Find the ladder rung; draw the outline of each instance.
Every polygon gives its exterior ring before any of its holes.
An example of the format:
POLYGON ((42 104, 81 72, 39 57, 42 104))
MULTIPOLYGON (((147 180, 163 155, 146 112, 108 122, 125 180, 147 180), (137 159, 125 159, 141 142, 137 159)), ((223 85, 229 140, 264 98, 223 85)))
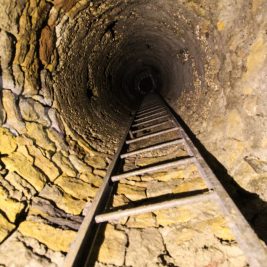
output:
POLYGON ((156 166, 147 167, 140 169, 127 172, 117 175, 112 176, 111 179, 113 182, 118 181, 121 179, 126 178, 133 176, 140 175, 146 173, 155 172, 160 170, 174 167, 187 164, 194 163, 194 157, 188 157, 190 158, 178 159, 178 160, 166 163, 160 164, 156 166))
POLYGON ((144 128, 132 131, 130 131, 134 134, 135 133, 143 132, 143 131, 155 128, 170 122, 172 121, 164 121, 166 122, 162 122, 151 126, 145 127, 144 128))
POLYGON ((173 141, 172 141, 159 144, 160 145, 155 145, 145 148, 141 149, 126 153, 120 155, 121 159, 131 156, 155 150, 170 146, 184 143, 185 142, 184 139, 178 139, 173 141))
POLYGON ((152 114, 156 112, 166 110, 164 107, 161 107, 154 110, 145 112, 139 114, 139 113, 136 114, 136 118, 137 116, 138 118, 143 116, 146 115, 152 114))
POLYGON ((140 107, 139 111, 140 110, 143 110, 151 108, 155 108, 153 107, 158 106, 161 104, 159 103, 155 103, 153 104, 140 107))
POLYGON ((140 106, 139 108, 142 109, 152 107, 159 104, 159 102, 158 101, 154 101, 154 102, 147 103, 140 106))
POLYGON ((141 105, 142 106, 146 105, 150 105, 155 104, 159 102, 157 99, 148 99, 148 100, 143 102, 141 105))
POLYGON ((154 110, 163 106, 159 104, 160 105, 156 105, 156 106, 145 109, 138 110, 137 114, 143 113, 149 111, 154 110))
POLYGON ((169 115, 165 115, 161 116, 157 118, 152 119, 142 122, 135 124, 132 125, 132 127, 137 127, 151 122, 162 119, 163 118, 169 117, 169 115))
POLYGON ((143 140, 153 137, 158 136, 163 134, 168 133, 179 130, 179 127, 175 127, 171 128, 164 130, 149 134, 136 138, 129 140, 126 141, 126 144, 129 144, 143 140))
POLYGON ((129 134, 131 139, 133 139, 134 138, 133 133, 130 129, 129 134))
POLYGON ((158 112, 157 112, 153 114, 138 118, 133 121, 135 122, 142 121, 142 120, 153 117, 157 115, 164 114, 162 113, 167 113, 167 111, 163 111, 165 110, 158 112))
POLYGON ((202 202, 212 200, 215 198, 215 194, 211 191, 191 196, 175 199, 152 204, 149 204, 137 207, 121 210, 106 213, 98 215, 95 218, 96 223, 100 223, 108 221, 112 221, 117 220, 123 217, 133 216, 142 214, 159 210, 164 209, 174 208, 174 207, 202 202))

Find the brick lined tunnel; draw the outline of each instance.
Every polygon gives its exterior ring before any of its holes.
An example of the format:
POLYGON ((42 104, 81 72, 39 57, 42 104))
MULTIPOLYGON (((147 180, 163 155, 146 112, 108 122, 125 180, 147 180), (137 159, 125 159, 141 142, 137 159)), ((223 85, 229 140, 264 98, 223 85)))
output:
POLYGON ((66 254, 99 187, 125 128, 129 122, 131 112, 136 109, 147 87, 158 91, 191 130, 196 139, 201 143, 214 168, 227 182, 232 184, 231 191, 238 191, 238 201, 244 213, 262 239, 267 240, 265 233, 267 210, 267 133, 266 129, 267 101, 266 79, 267 71, 266 1, 260 0, 245 1, 213 0, 193 1, 161 0, 89 1, 79 0, 53 1, 43 0, 21 1, 0 0, 0 60, 1 64, 0 141, 0 265, 9 266, 62 266, 66 254), (19 251, 20 257, 13 257, 19 251))

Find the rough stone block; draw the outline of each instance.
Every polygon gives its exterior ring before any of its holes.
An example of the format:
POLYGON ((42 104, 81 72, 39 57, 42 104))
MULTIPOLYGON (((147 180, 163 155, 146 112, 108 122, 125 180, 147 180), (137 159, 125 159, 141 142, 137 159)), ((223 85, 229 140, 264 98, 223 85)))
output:
POLYGON ((71 243, 73 242, 76 235, 76 232, 71 230, 62 230, 58 228, 52 227, 52 226, 40 223, 28 221, 23 221, 20 225, 18 229, 19 232, 26 236, 32 237, 36 239, 47 246, 49 248, 55 251, 59 251, 66 252, 68 249, 71 243))

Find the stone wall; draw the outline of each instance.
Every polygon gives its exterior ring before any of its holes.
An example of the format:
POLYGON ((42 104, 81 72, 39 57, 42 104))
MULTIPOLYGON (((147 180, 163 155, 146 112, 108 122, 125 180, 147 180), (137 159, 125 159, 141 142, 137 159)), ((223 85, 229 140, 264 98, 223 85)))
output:
POLYGON ((65 255, 101 183, 108 164, 129 117, 130 112, 137 102, 129 88, 128 80, 135 72, 141 57, 161 75, 162 94, 190 127, 209 152, 215 156, 242 188, 259 195, 262 200, 266 202, 267 143, 266 118, 267 114, 266 67, 266 0, 239 1, 192 1, 140 0, 136 1, 38 0, 0 0, 0 61, 1 65, 0 122, 0 265, 11 266, 61 266, 65 255))
MULTIPOLYGON (((192 13, 198 12, 199 16, 192 23, 191 27, 202 51, 205 51, 205 58, 203 62, 204 76, 199 69, 192 67, 192 74, 194 78, 194 90, 181 82, 182 91, 178 94, 173 92, 167 97, 175 109, 182 117, 210 153, 217 158, 239 185, 250 192, 257 193, 262 200, 267 201, 266 169, 267 165, 267 136, 266 125, 267 111, 266 102, 267 98, 265 81, 267 73, 266 67, 267 63, 267 39, 266 30, 267 20, 265 14, 267 6, 265 1, 239 1, 234 4, 232 1, 220 1, 216 4, 212 1, 206 1, 204 6, 202 2, 188 3, 186 8, 192 13)), ((195 66, 199 60, 194 49, 188 49, 188 61, 183 63, 187 70, 187 65, 195 66)), ((188 73, 183 72, 186 78, 188 73)))
POLYGON ((56 67, 59 59, 56 47, 56 26, 72 7, 74 1, 54 1, 54 4, 42 0, 40 1, 1 1, 0 28, 1 73, 0 154, 0 265, 9 266, 62 266, 65 255, 71 243, 74 239, 84 216, 102 181, 109 159, 109 154, 114 152, 106 149, 106 153, 97 152, 84 138, 71 129, 66 123, 55 99, 52 79, 52 74, 56 67))

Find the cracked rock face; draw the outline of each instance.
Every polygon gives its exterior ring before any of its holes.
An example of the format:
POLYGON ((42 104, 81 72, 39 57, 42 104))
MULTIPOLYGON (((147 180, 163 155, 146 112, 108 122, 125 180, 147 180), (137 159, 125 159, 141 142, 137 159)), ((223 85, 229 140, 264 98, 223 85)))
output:
MULTIPOLYGON (((267 213, 267 132, 266 81, 267 69, 266 0, 239 1, 221 0, 186 1, 146 0, 71 1, 25 0, 0 0, 0 224, 0 266, 61 266, 65 256, 93 199, 102 183, 107 167, 133 111, 140 100, 138 85, 143 78, 152 77, 156 88, 191 129, 209 153, 213 155, 218 170, 232 177, 238 188, 255 194, 250 199, 253 203, 246 210, 253 224, 264 232, 264 219, 267 213), (13 257, 18 253, 20 257, 13 257)), ((162 213, 129 219, 126 226, 132 229, 127 233, 110 225, 106 230, 115 237, 119 248, 113 261, 106 257, 110 251, 110 243, 106 243, 98 265, 103 266, 127 264, 139 266, 134 245, 130 245, 126 251, 123 247, 129 240, 136 239, 143 244, 144 254, 151 258, 151 266, 169 264, 180 264, 179 251, 173 248, 173 236, 169 234, 180 230, 171 225, 169 231, 153 233, 158 224, 168 224, 178 218, 162 213), (143 237, 153 237, 155 247, 148 251, 143 237), (140 231, 141 225, 146 225, 147 229, 140 231)), ((202 188, 196 177, 186 185, 172 181, 174 176, 191 175, 179 169, 179 171, 144 177, 144 182, 150 182, 146 194, 153 196, 171 190, 162 185, 166 182, 174 193, 182 192, 191 185, 202 188)), ((114 198, 114 206, 145 197, 144 189, 136 184, 122 184, 119 189, 120 194, 114 198)), ((222 260, 227 253, 222 245, 220 252, 214 252, 214 262, 222 260)), ((190 241, 195 228, 184 229, 185 239, 190 241)), ((181 219, 186 222, 190 214, 185 210, 181 219)), ((207 264, 204 257, 212 257, 203 250, 203 265, 207 264)), ((152 162, 135 162, 136 166, 142 166, 152 162)), ((211 238, 210 247, 219 240, 211 238)), ((241 257, 238 250, 233 257, 241 257)), ((188 256, 188 267, 192 263, 188 256)))

